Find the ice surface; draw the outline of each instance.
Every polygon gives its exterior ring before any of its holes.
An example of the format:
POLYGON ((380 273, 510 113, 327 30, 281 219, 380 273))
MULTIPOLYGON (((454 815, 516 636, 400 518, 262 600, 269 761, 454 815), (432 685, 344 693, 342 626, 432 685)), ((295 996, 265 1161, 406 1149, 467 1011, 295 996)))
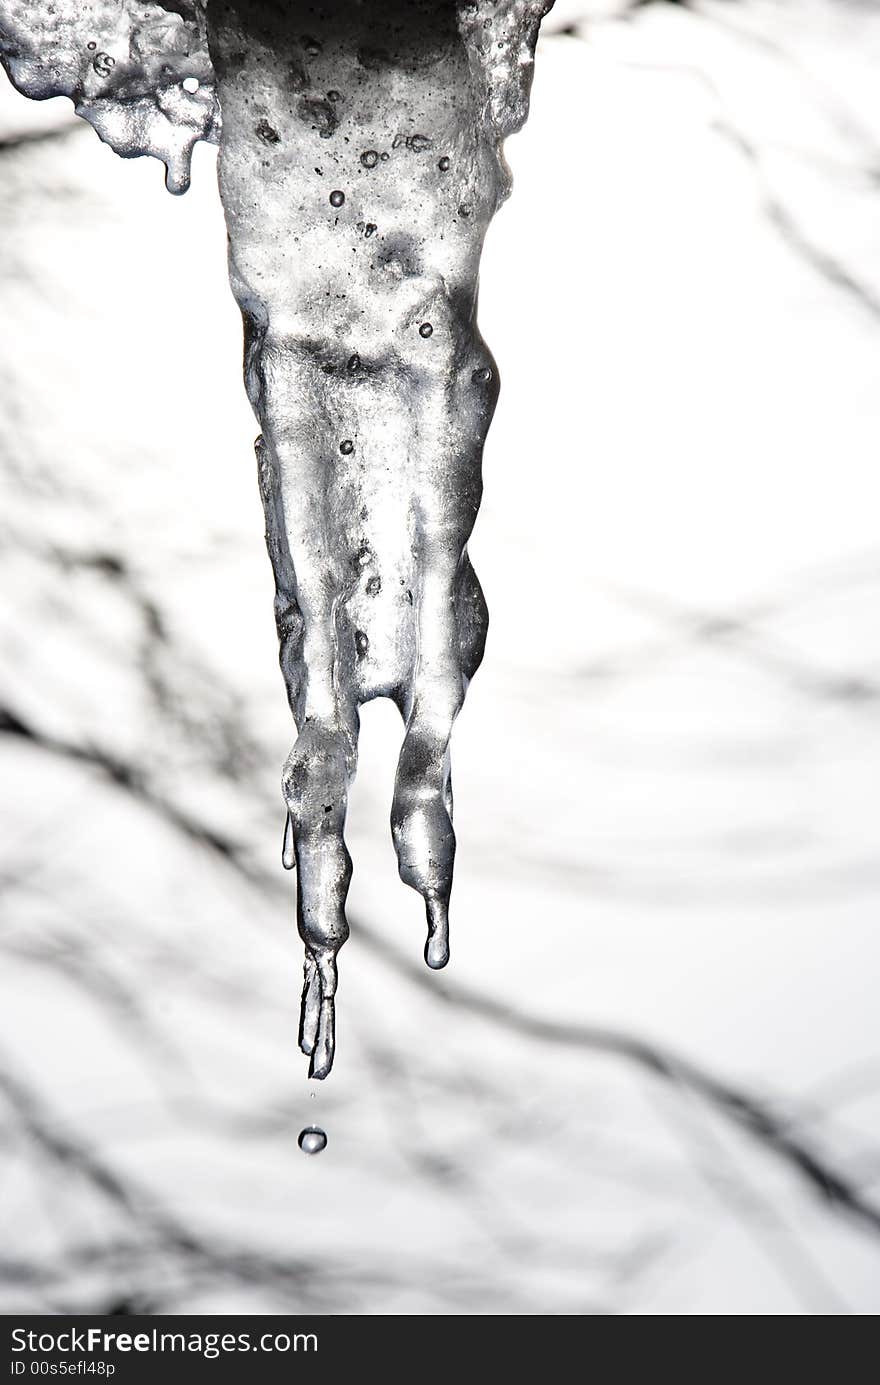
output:
POLYGON ((197 0, 176 0, 165 5, 127 0, 2 0, 0 7, 0 58, 14 84, 27 96, 40 99, 64 95, 73 99, 77 113, 89 121, 104 141, 125 158, 149 153, 165 161, 167 189, 179 194, 189 187, 191 150, 199 139, 216 140, 219 136, 219 114, 207 48, 204 5, 197 0))
POLYGON ((426 963, 441 969, 449 958, 448 910, 455 858, 449 737, 470 681, 482 658, 489 617, 467 549, 482 494, 481 453, 498 394, 497 369, 475 323, 479 264, 485 231, 510 186, 501 143, 525 121, 538 28, 553 0, 395 0, 377 5, 344 0, 326 7, 248 3, 168 6, 110 3, 27 6, 4 0, 0 31, 7 69, 18 88, 33 97, 68 94, 105 140, 124 156, 150 152, 166 161, 170 190, 185 191, 194 142, 219 137, 218 100, 224 114, 218 177, 228 226, 231 283, 245 322, 245 380, 262 432, 255 447, 273 571, 282 668, 298 736, 282 775, 286 817, 283 865, 297 868, 298 926, 306 947, 300 1042, 316 1078, 327 1076, 334 1057, 337 952, 348 935, 345 907, 353 867, 344 839, 348 792, 356 770, 360 704, 377 697, 391 697, 406 722, 390 815, 401 878, 424 897, 427 921, 426 963))

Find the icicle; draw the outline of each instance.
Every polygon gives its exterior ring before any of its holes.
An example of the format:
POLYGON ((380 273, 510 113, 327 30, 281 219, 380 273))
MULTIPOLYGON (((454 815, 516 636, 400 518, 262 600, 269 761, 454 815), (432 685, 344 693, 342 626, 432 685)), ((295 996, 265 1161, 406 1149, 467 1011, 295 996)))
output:
POLYGON ((261 430, 256 449, 284 678, 298 736, 282 774, 287 816, 282 857, 286 869, 297 863, 297 923, 306 948, 299 1041, 315 1078, 326 1077, 334 1061, 337 955, 348 934, 345 905, 353 867, 344 840, 348 790, 356 770, 360 704, 377 696, 393 698, 405 723, 390 817, 401 878, 425 899, 427 964, 440 969, 449 958, 449 906, 454 860, 450 744, 453 723, 483 654, 488 616, 466 548, 481 499, 481 453, 498 394, 497 368, 476 327, 477 278, 484 234, 510 183, 501 142, 525 121, 538 26, 553 0, 338 0, 327 7, 256 0, 176 0, 167 6, 133 0, 57 0, 52 5, 0 0, 0 51, 13 83, 33 97, 67 94, 108 143, 124 156, 147 152, 164 159, 170 191, 185 191, 194 143, 220 137, 219 100, 224 115, 218 174, 229 234, 230 280, 246 324, 245 381, 261 430))
POLYGON ((333 1062, 336 955, 349 933, 344 910, 352 868, 344 837, 348 790, 356 769, 359 704, 379 695, 394 698, 406 723, 390 817, 401 875, 426 901, 428 966, 442 968, 449 957, 448 912, 455 852, 449 750, 452 725, 483 654, 487 612, 466 548, 481 498, 481 451, 497 397, 497 369, 475 326, 479 258, 487 223, 510 187, 500 142, 525 119, 534 46, 545 3, 454 4, 444 0, 363 4, 348 0, 322 11, 297 2, 283 7, 242 1, 209 7, 209 40, 224 120, 218 173, 230 240, 230 278, 246 323, 246 385, 262 430, 258 453, 284 674, 299 737, 284 768, 283 789, 299 867, 297 922, 307 950, 300 1039, 315 1078, 325 1076, 333 1062))

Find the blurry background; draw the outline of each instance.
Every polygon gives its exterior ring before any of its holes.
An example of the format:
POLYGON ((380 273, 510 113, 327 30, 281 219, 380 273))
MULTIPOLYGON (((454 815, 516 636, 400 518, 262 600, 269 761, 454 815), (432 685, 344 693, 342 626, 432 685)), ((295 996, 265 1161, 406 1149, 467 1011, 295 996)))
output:
POLYGON ((452 965, 439 977, 424 969, 422 903, 398 881, 387 818, 401 725, 389 703, 367 706, 350 829, 352 937, 342 953, 338 1059, 330 1081, 311 1092, 296 1044, 301 966, 290 877, 281 870, 280 768, 293 738, 279 671, 252 445, 257 430, 240 383, 240 322, 225 280, 225 236, 210 149, 199 146, 190 195, 167 197, 157 162, 118 160, 61 100, 40 106, 0 91, 0 581, 2 1008, 0 1012, 0 1307, 4 1311, 679 1314, 874 1314, 880 1307, 880 1036, 877 1021, 880 781, 880 11, 865 0, 696 0, 689 5, 557 2, 539 49, 530 124, 507 148, 517 188, 488 235, 480 321, 502 369, 502 398, 485 456, 486 495, 471 549, 493 616, 486 657, 455 732, 457 838, 452 965), (296 1148, 299 1128, 315 1121, 329 1132, 327 1152, 309 1160, 296 1148))

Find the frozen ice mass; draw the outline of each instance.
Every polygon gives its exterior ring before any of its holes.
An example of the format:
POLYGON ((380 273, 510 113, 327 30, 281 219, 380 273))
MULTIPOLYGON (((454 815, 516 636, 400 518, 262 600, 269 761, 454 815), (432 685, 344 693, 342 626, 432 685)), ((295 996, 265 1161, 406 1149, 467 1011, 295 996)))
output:
POLYGON ((334 1064, 337 955, 349 932, 344 910, 353 866, 344 839, 348 792, 356 771, 360 705, 377 696, 393 699, 405 724, 390 815, 401 879, 424 897, 427 924, 426 963, 440 969, 449 958, 449 909, 455 849, 450 753, 452 726, 483 653, 489 616, 466 546, 480 505, 482 450, 498 394, 498 371, 476 323, 480 253, 489 221, 511 186, 501 146, 526 118, 537 29, 553 0, 345 0, 322 5, 181 0, 160 5, 123 0, 0 0, 0 57, 15 87, 31 98, 67 95, 104 141, 124 157, 149 154, 164 161, 169 192, 187 190, 193 146, 201 139, 219 143, 219 183, 228 228, 230 282, 245 323, 245 385, 261 430, 255 450, 273 576, 281 667, 298 736, 283 770, 283 865, 296 871, 298 927, 306 948, 300 1039, 314 1078, 324 1078, 334 1064))

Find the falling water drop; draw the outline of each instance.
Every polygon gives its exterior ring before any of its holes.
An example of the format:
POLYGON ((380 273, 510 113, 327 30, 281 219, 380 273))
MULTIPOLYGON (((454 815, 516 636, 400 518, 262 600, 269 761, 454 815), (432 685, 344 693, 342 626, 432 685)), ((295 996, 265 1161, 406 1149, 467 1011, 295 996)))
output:
POLYGON ((308 1126, 301 1131, 298 1138, 299 1148, 308 1155, 312 1155, 322 1152, 327 1146, 327 1134, 322 1128, 315 1126, 308 1126))

